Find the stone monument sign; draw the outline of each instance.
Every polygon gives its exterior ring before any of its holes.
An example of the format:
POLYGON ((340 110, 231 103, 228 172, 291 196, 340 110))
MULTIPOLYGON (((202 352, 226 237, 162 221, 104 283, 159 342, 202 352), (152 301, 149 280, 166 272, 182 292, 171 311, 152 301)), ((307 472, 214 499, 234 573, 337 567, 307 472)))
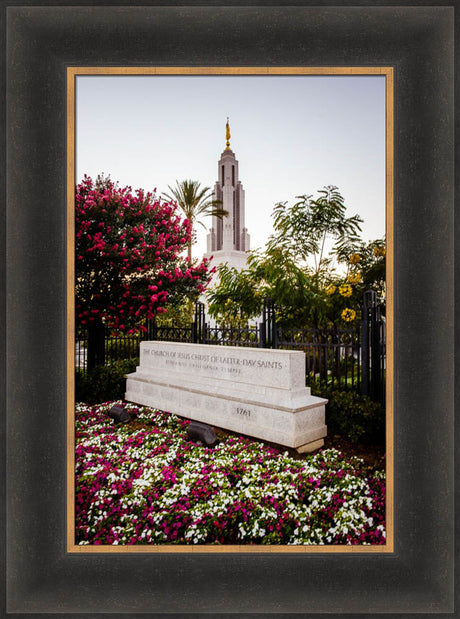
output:
POLYGON ((140 343, 140 363, 135 372, 127 375, 126 400, 170 412, 186 418, 297 449, 302 452, 311 451, 322 446, 327 432, 325 424, 325 405, 327 400, 312 396, 305 384, 305 354, 299 351, 221 346, 155 341, 140 343))

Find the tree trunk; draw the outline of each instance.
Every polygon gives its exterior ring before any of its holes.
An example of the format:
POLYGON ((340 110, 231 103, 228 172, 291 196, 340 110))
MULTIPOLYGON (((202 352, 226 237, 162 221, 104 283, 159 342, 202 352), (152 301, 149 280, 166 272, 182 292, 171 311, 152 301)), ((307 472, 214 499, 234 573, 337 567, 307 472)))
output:
POLYGON ((97 366, 105 364, 105 327, 101 319, 96 319, 90 323, 88 330, 88 339, 87 362, 87 371, 91 370, 97 366))

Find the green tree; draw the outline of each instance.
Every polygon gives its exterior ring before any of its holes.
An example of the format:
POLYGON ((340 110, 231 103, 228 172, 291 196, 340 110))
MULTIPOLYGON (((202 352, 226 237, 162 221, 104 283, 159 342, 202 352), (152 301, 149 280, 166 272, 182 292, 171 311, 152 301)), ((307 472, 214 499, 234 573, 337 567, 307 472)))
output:
POLYGON ((358 215, 347 217, 343 199, 336 187, 327 187, 319 192, 319 197, 314 200, 309 196, 301 196, 300 201, 290 207, 285 203, 278 203, 273 210, 274 231, 263 252, 250 252, 247 269, 241 272, 224 266, 219 268, 220 280, 218 286, 207 293, 210 304, 210 313, 219 320, 231 317, 241 320, 260 315, 263 297, 270 297, 275 301, 278 321, 284 326, 321 328, 331 326, 350 325, 359 318, 363 292, 373 288, 383 300, 385 292, 385 243, 384 239, 365 243, 359 235, 362 220, 358 215), (334 270, 332 256, 342 268, 338 272, 334 270))
POLYGON ((226 265, 219 267, 219 284, 213 289, 208 291, 209 314, 221 322, 242 323, 261 314, 264 298, 272 298, 276 304, 278 321, 284 325, 319 325, 325 310, 322 294, 318 294, 312 275, 306 267, 297 264, 279 248, 272 248, 264 252, 253 251, 249 253, 247 270, 239 271, 226 265))
POLYGON ((331 256, 340 257, 342 247, 359 242, 362 219, 357 215, 346 217, 346 209, 343 198, 336 186, 327 186, 318 192, 320 196, 315 199, 310 195, 298 196, 299 201, 290 207, 286 202, 277 204, 273 210, 274 228, 274 233, 270 238, 267 246, 268 250, 279 248, 295 262, 308 264, 313 270, 313 274, 318 283, 327 276, 331 263, 331 256), (327 252, 327 239, 333 240, 332 248, 327 252))
MULTIPOLYGON (((220 207, 221 202, 212 199, 212 190, 208 187, 201 187, 199 181, 185 180, 180 182, 176 180, 176 188, 168 187, 170 194, 164 194, 166 198, 177 203, 184 216, 190 223, 193 231, 194 227, 197 222, 205 228, 205 225, 200 221, 200 217, 207 216, 215 216, 221 219, 229 213, 220 207)), ((192 258, 192 251, 193 235, 191 235, 188 244, 188 257, 190 263, 192 258)))
POLYGON ((262 287, 251 268, 240 271, 233 267, 229 267, 226 263, 218 267, 218 285, 209 291, 207 295, 210 315, 222 324, 240 326, 247 323, 251 318, 260 314, 262 306, 262 287))

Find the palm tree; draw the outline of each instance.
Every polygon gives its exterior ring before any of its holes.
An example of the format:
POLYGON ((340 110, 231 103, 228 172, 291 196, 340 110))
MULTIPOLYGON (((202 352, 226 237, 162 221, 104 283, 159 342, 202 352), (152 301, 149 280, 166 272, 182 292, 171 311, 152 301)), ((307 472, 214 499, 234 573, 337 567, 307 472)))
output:
MULTIPOLYGON (((185 216, 190 222, 192 230, 196 222, 200 223, 205 229, 206 227, 199 219, 199 217, 208 216, 215 216, 221 219, 229 213, 227 211, 219 207, 220 201, 212 199, 212 190, 208 187, 201 188, 199 181, 185 180, 180 182, 176 180, 176 188, 168 187, 172 195, 164 194, 168 200, 175 201, 185 216)), ((192 235, 188 247, 188 254, 189 262, 191 262, 192 252, 192 235)))

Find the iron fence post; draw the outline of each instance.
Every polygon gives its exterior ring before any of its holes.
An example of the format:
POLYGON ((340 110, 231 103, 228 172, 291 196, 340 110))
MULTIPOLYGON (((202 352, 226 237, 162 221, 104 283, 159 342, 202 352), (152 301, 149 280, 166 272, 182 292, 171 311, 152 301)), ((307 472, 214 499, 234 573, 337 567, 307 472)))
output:
POLYGON ((381 349, 380 326, 380 309, 374 300, 371 310, 371 365, 372 369, 371 382, 371 397, 375 400, 381 400, 381 349))
POLYGON ((87 370, 91 370, 100 365, 104 365, 106 356, 105 352, 106 344, 106 331, 105 326, 101 319, 98 319, 89 324, 88 331, 87 367, 87 370))
POLYGON ((272 311, 271 323, 272 337, 272 348, 277 350, 278 346, 278 331, 276 321, 276 312, 274 303, 273 302, 272 311))
POLYGON ((149 319, 147 327, 147 337, 149 340, 153 340, 153 341, 157 339, 157 327, 156 318, 154 317, 151 319, 149 319))
POLYGON ((259 326, 260 336, 259 341, 259 345, 262 349, 267 347, 266 319, 267 311, 267 299, 263 299, 263 306, 262 321, 259 326))
POLYGON ((203 302, 197 302, 195 306, 195 317, 192 330, 192 337, 193 343, 203 343, 203 338, 205 315, 204 311, 205 307, 203 302))
POLYGON ((375 291, 369 290, 364 293, 363 298, 361 332, 361 351, 362 357, 361 380, 361 393, 369 396, 375 401, 384 402, 384 386, 385 382, 383 377, 384 359, 384 327, 375 291))
POLYGON ((370 379, 370 351, 369 328, 369 313, 368 298, 372 291, 366 291, 363 296, 361 331, 361 394, 365 395, 369 395, 370 379))
POLYGON ((278 346, 278 339, 276 329, 276 315, 274 301, 270 298, 265 298, 263 302, 263 321, 261 325, 260 336, 261 334, 260 343, 260 347, 267 348, 272 348, 276 349, 278 346))
POLYGON ((264 348, 266 348, 266 336, 265 321, 263 320, 259 325, 259 347, 264 348))

